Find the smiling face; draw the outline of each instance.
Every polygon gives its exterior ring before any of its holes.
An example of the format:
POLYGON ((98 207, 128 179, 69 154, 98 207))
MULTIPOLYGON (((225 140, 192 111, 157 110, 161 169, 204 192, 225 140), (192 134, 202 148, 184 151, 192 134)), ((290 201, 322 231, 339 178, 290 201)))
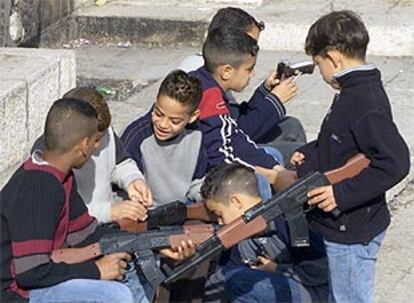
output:
POLYGON ((195 121, 198 117, 199 112, 197 109, 194 113, 189 113, 190 106, 182 103, 178 102, 174 99, 162 94, 157 97, 152 114, 152 122, 155 135, 157 139, 161 141, 165 141, 171 139, 175 137, 182 132, 186 125, 195 121))

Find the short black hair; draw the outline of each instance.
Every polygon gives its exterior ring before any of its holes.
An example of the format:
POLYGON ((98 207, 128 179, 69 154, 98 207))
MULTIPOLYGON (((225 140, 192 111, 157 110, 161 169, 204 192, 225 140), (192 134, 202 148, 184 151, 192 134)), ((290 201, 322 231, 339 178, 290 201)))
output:
POLYGON ((257 57, 259 47, 256 40, 248 35, 244 32, 238 29, 227 27, 217 28, 210 32, 209 33, 203 45, 203 56, 207 70, 211 73, 215 71, 217 67, 228 64, 236 68, 245 62, 247 56, 257 57))
POLYGON ((81 100, 69 98, 63 98, 54 102, 47 115, 44 132, 46 150, 64 153, 69 151, 84 138, 90 137, 98 131, 97 111, 87 102, 81 100))
POLYGON ((310 28, 306 39, 305 50, 308 55, 314 56, 319 55, 325 58, 328 50, 337 50, 349 58, 356 58, 364 60, 366 55, 367 46, 369 42, 369 34, 362 20, 355 12, 348 10, 341 11, 334 11, 319 18, 310 28))
POLYGON ((202 92, 201 81, 197 78, 195 76, 191 76, 185 72, 181 70, 174 70, 167 75, 162 82, 159 89, 158 96, 163 95, 167 96, 173 99, 182 104, 190 106, 189 107, 188 113, 193 113, 197 109, 202 97, 202 92))
POLYGON ((217 28, 224 27, 230 27, 242 30, 242 31, 247 32, 251 30, 255 25, 260 31, 264 30, 264 22, 258 22, 255 18, 245 11, 239 8, 233 7, 225 7, 227 8, 222 8, 218 10, 212 19, 210 23, 208 29, 208 33, 217 28))
POLYGON ((201 195, 203 199, 211 199, 222 202, 228 202, 231 195, 238 193, 243 193, 252 196, 256 196, 260 197, 256 176, 254 170, 252 169, 237 163, 230 164, 222 164, 211 170, 206 177, 201 188, 201 195))

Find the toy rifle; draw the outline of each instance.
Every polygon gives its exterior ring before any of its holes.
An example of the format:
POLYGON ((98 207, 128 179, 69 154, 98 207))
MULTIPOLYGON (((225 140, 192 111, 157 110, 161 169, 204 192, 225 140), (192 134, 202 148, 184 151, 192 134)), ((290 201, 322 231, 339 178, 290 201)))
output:
POLYGON ((62 262, 70 264, 84 262, 98 257, 107 254, 119 252, 126 252, 135 255, 137 262, 149 283, 156 286, 160 284, 164 275, 157 265, 153 250, 158 250, 162 248, 178 248, 182 241, 192 240, 194 244, 202 243, 214 234, 216 225, 198 224, 186 225, 182 227, 166 227, 158 231, 150 231, 143 233, 134 233, 122 232, 103 235, 98 242, 82 248, 65 248, 52 251, 51 258, 55 263, 62 262))
POLYGON ((124 231, 135 232, 141 232, 158 228, 162 226, 166 226, 183 225, 188 220, 197 220, 205 222, 217 222, 217 217, 206 209, 203 203, 196 203, 187 205, 180 201, 176 201, 148 210, 148 219, 144 222, 135 221, 128 219, 123 219, 118 221, 119 228, 124 231))
POLYGON ((259 204, 248 210, 242 217, 237 219, 221 228, 210 238, 197 247, 195 255, 177 267, 172 271, 168 271, 163 283, 168 284, 176 280, 183 275, 206 260, 217 255, 222 251, 228 249, 242 241, 258 234, 266 230, 268 223, 279 216, 284 215, 287 220, 289 227, 292 246, 309 246, 309 240, 308 227, 306 219, 304 206, 308 200, 307 193, 311 190, 318 187, 331 184, 335 184, 349 178, 356 176, 369 165, 370 160, 360 153, 353 157, 343 166, 325 173, 315 172, 309 174, 299 179, 284 191, 275 195, 270 199, 259 204))

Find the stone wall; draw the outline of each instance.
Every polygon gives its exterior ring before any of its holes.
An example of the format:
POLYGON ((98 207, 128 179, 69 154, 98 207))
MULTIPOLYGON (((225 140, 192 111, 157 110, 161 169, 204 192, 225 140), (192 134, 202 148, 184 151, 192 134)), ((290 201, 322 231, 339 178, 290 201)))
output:
POLYGON ((0 48, 0 125, 1 129, 0 138, 0 188, 21 161, 28 156, 30 149, 35 140, 43 131, 45 118, 51 104, 76 84, 76 65, 75 56, 72 51, 62 50, 13 48, 0 48))
POLYGON ((70 22, 69 17, 75 8, 75 0, 0 0, 0 46, 12 46, 16 45, 33 46, 37 47, 43 45, 47 45, 59 43, 67 38, 68 30, 61 30, 62 27, 68 28, 65 25, 70 22), (10 31, 12 34, 10 38, 10 31))
POLYGON ((10 44, 9 29, 9 17, 11 10, 11 0, 1 0, 0 3, 0 47, 2 47, 10 44))

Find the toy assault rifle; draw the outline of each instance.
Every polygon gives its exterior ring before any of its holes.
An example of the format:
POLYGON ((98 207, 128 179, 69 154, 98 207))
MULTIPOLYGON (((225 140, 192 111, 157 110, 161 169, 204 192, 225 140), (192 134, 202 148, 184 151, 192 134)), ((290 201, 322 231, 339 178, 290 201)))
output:
POLYGON ((123 232, 104 235, 98 242, 82 248, 66 248, 52 251, 51 259, 56 263, 63 262, 70 264, 84 262, 104 255, 119 252, 126 252, 135 255, 137 262, 149 283, 156 286, 162 282, 160 278, 165 277, 157 265, 153 251, 158 249, 171 247, 172 248, 178 248, 182 241, 192 240, 194 244, 202 243, 214 234, 216 227, 215 225, 199 224, 193 225, 186 225, 182 227, 166 227, 159 231, 150 231, 143 233, 133 233, 123 232))
POLYGON ((205 207, 203 203, 196 203, 187 205, 180 201, 176 201, 158 207, 154 209, 150 209, 148 212, 148 219, 144 222, 135 221, 128 219, 124 219, 117 222, 121 230, 132 232, 141 232, 158 228, 164 226, 183 225, 186 220, 197 220, 205 222, 217 222, 217 217, 208 211, 205 207))
POLYGON ((277 77, 279 80, 283 80, 292 76, 297 76, 303 74, 312 74, 314 70, 315 66, 314 62, 312 61, 303 61, 295 63, 289 63, 291 62, 285 60, 278 63, 277 68, 277 77))
POLYGON ((314 188, 331 184, 335 184, 349 178, 356 176, 369 165, 370 161, 363 154, 358 154, 349 160, 343 167, 324 173, 317 172, 311 173, 298 180, 286 190, 277 194, 270 199, 257 205, 246 212, 242 217, 223 227, 218 230, 213 237, 202 243, 197 249, 195 255, 168 273, 164 280, 165 284, 171 283, 186 273, 206 260, 217 255, 223 250, 228 249, 242 241, 260 233, 265 231, 269 222, 281 215, 285 216, 289 225, 292 245, 300 247, 309 245, 309 238, 307 222, 305 217, 304 206, 307 200, 307 193, 314 188))

